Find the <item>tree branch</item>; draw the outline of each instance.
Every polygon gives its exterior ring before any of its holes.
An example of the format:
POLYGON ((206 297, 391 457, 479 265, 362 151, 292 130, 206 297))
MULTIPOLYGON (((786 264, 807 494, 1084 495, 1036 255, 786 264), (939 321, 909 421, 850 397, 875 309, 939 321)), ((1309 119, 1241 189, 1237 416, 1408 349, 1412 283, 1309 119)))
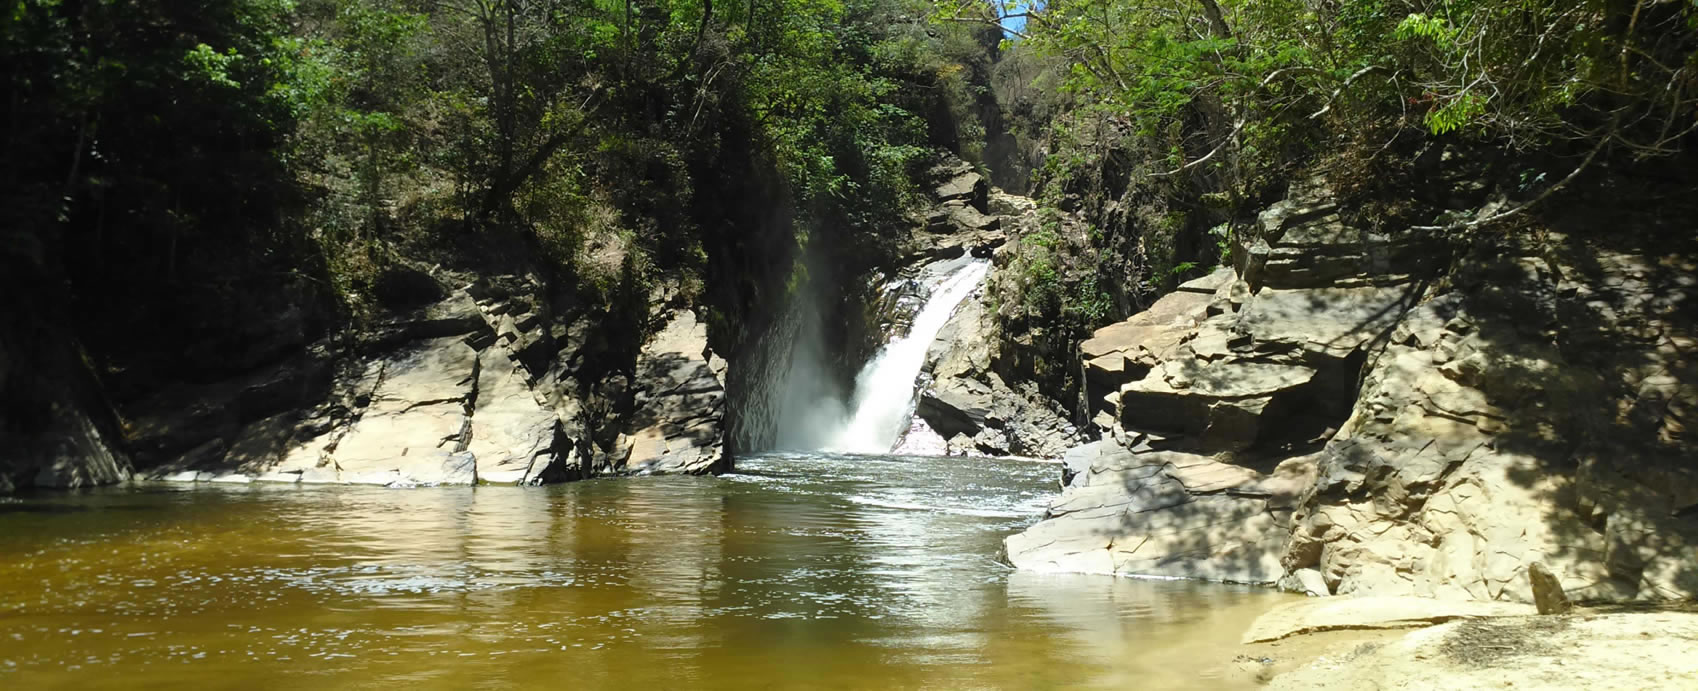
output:
POLYGON ((1372 72, 1385 71, 1385 68, 1379 65, 1370 65, 1359 70, 1351 75, 1337 88, 1331 93, 1325 105, 1319 110, 1307 117, 1310 119, 1317 119, 1329 112, 1337 98, 1359 78, 1372 72))

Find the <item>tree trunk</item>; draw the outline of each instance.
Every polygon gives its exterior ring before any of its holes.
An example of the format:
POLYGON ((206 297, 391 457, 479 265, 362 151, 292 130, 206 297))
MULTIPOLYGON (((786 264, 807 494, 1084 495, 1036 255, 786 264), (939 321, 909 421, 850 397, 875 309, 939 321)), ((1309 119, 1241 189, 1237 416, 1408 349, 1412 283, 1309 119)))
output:
POLYGON ((1209 22, 1213 33, 1217 38, 1226 39, 1233 38, 1232 31, 1224 19, 1224 15, 1216 0, 1199 0, 1203 7, 1203 11, 1209 22))

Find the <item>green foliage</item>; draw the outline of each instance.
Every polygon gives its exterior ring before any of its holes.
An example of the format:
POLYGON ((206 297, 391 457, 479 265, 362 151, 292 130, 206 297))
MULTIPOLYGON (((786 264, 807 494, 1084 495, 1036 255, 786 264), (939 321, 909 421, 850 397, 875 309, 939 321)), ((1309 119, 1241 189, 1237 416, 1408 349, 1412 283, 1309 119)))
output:
MULTIPOLYGON (((1437 136, 1464 130, 1517 147, 1533 147, 1577 138, 1595 141, 1614 128, 1616 142, 1652 156, 1677 150, 1679 133, 1698 121, 1698 97, 1687 84, 1698 48, 1698 4, 1475 0, 1343 1, 1319 5, 1295 0, 1081 0, 1037 8, 1017 49, 1038 51, 1067 62, 1063 87, 1085 102, 1077 114, 1095 111, 1130 125, 1132 134, 1160 147, 1167 160, 1149 159, 1152 166, 1181 169, 1210 151, 1217 152, 1195 172, 1222 175, 1239 198, 1276 179, 1273 172, 1325 139, 1329 127, 1345 132, 1416 125, 1437 136)), ((1057 145, 1055 157, 1070 157, 1069 147, 1057 145)))
POLYGON ((990 60, 982 32, 926 27, 923 0, 792 0, 714 4, 697 0, 185 0, 178 2, 7 0, 0 7, 0 69, 9 93, 7 163, 0 172, 0 270, 23 283, 73 286, 65 293, 146 323, 168 313, 198 327, 218 323, 248 292, 293 291, 288 300, 321 290, 357 315, 367 308, 375 281, 399 263, 526 271, 540 267, 556 288, 640 326, 650 289, 666 284, 669 300, 715 300, 725 328, 734 328, 744 310, 810 277, 771 268, 795 265, 804 250, 841 259, 842 280, 891 251, 917 196, 917 182, 941 146, 971 155, 983 137, 980 85, 990 60), (713 273, 719 293, 702 295, 713 273))
POLYGON ((1069 234, 1054 216, 1053 209, 1046 209, 1038 227, 1023 234, 1012 247, 1014 258, 1009 274, 1014 276, 1011 298, 1026 309, 1027 326, 1059 333, 1065 338, 1080 338, 1093 328, 1107 322, 1113 315, 1113 299, 1102 283, 1103 279, 1080 245, 1083 239, 1069 234))
POLYGON ((1457 30, 1442 17, 1430 17, 1423 13, 1414 13, 1405 17, 1397 25, 1392 34, 1395 39, 1404 40, 1419 38, 1431 41, 1435 44, 1449 48, 1456 38, 1457 30))
POLYGON ((1456 131, 1484 112, 1487 98, 1475 92, 1464 92, 1449 99, 1444 105, 1428 111, 1423 119, 1429 130, 1436 135, 1456 131))
POLYGON ((231 68, 242 57, 232 48, 223 53, 218 53, 205 43, 199 43, 186 54, 185 60, 192 72, 209 83, 233 89, 240 88, 241 84, 230 77, 231 68))

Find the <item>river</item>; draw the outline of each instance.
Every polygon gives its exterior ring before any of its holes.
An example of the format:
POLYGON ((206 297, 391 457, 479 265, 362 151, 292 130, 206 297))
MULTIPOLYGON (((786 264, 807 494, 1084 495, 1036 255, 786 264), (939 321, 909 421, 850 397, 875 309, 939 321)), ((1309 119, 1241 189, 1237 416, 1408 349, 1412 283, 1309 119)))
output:
POLYGON ((153 485, 0 499, 0 685, 16 689, 192 686, 198 688, 637 688, 1218 688, 1210 668, 1230 662, 1237 638, 1251 619, 1284 596, 1234 586, 1015 573, 997 561, 1000 539, 1035 520, 1056 485, 1056 466, 1011 460, 783 454, 740 459, 737 472, 723 477, 614 479, 541 487, 383 489, 374 487, 153 485))

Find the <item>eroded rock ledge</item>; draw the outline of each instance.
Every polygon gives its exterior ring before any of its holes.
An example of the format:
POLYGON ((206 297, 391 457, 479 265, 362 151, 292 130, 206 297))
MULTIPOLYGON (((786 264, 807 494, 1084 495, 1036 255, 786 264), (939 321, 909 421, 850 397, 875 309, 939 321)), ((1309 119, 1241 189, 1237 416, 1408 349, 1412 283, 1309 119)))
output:
POLYGON ((1343 221, 1324 183, 1312 180, 1264 214, 1239 266, 1188 284, 1128 321, 1102 329, 1082 347, 1088 387, 1105 441, 1069 453, 1071 481, 1044 521, 1006 542, 1010 561, 1022 568, 1273 583, 1308 594, 1412 595, 1450 599, 1532 602, 1527 567, 1543 561, 1574 597, 1596 601, 1685 599, 1698 594, 1698 446, 1685 430, 1698 409, 1693 303, 1698 267, 1687 257, 1650 255, 1577 238, 1511 239, 1468 250, 1450 269, 1448 246, 1412 233, 1389 236, 1358 231, 1343 221))

